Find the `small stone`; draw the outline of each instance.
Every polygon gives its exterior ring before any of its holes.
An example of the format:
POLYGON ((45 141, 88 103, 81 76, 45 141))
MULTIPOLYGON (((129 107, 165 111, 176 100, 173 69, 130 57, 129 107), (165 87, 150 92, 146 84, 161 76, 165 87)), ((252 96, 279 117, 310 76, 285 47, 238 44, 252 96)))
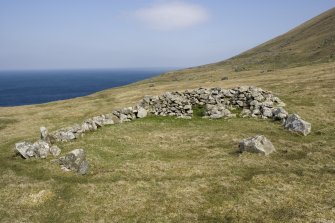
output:
POLYGON ((282 107, 280 107, 273 110, 273 118, 276 120, 282 120, 287 118, 288 114, 287 110, 286 112, 282 107))
POLYGON ((80 164, 78 169, 78 173, 82 175, 84 175, 88 173, 89 168, 89 164, 87 160, 83 160, 80 164))
POLYGON ((248 109, 243 109, 241 113, 240 114, 241 117, 249 117, 251 115, 251 111, 248 109))
POLYGON ((275 151, 275 149, 273 145, 270 140, 268 140, 265 136, 261 135, 258 135, 256 136, 242 140, 239 145, 239 148, 241 152, 248 151, 246 152, 260 153, 265 155, 269 155, 271 153, 275 151))
POLYGON ((190 105, 185 105, 184 108, 186 110, 191 110, 192 108, 192 106, 190 105))
POLYGON ((48 135, 48 131, 46 127, 40 127, 40 136, 42 140, 47 140, 48 135))
POLYGON ((58 146, 54 145, 52 147, 51 145, 49 152, 50 150, 50 152, 54 157, 58 157, 60 155, 61 151, 61 150, 58 146))
POLYGON ((299 115, 295 114, 291 115, 287 118, 287 119, 284 126, 285 128, 291 131, 300 133, 306 136, 311 132, 311 125, 310 123, 305 121, 301 119, 299 115))

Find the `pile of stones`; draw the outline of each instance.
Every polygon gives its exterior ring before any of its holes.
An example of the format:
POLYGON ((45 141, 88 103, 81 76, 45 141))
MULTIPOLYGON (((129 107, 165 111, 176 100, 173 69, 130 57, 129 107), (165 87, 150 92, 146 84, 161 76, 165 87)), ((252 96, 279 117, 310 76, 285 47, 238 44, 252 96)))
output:
POLYGON ((112 114, 108 114, 104 115, 96 116, 95 117, 87 119, 82 123, 80 124, 76 124, 72 126, 60 129, 49 134, 45 134, 45 140, 51 143, 62 142, 67 142, 75 139, 80 137, 86 132, 95 131, 99 128, 106 125, 110 125, 114 124, 113 116, 115 116, 112 114))
POLYGON ((34 157, 43 159, 47 158, 49 154, 53 155, 55 157, 59 156, 61 152, 61 150, 55 145, 51 146, 46 142, 42 140, 37 141, 33 143, 27 142, 26 141, 17 143, 15 145, 16 150, 20 155, 26 159, 34 157))
POLYGON ((141 107, 147 111, 151 114, 159 116, 167 116, 188 117, 192 117, 193 113, 191 101, 186 96, 184 92, 167 92, 160 96, 148 96, 144 97, 144 99, 140 101, 137 107, 141 107))
MULTIPOLYGON (((243 86, 230 89, 216 88, 201 88, 179 92, 167 92, 159 96, 145 96, 136 106, 115 110, 110 113, 93 117, 85 120, 81 123, 49 133, 45 127, 40 127, 41 139, 34 143, 26 142, 20 142, 15 145, 16 150, 22 157, 27 159, 32 157, 45 159, 50 154, 56 157, 60 155, 61 150, 54 144, 60 142, 67 142, 82 137, 84 133, 94 131, 101 127, 134 120, 139 118, 143 118, 148 115, 167 116, 175 116, 178 118, 193 118, 193 107, 204 107, 204 118, 214 119, 235 117, 237 113, 231 114, 233 110, 237 111, 242 110, 238 115, 241 117, 247 117, 267 119, 280 120, 286 129, 306 135, 310 133, 311 129, 311 124, 303 120, 297 114, 289 115, 284 108, 285 104, 277 97, 270 92, 253 86, 243 86)), ((70 160, 66 158, 59 162, 69 170, 74 170, 80 173, 86 172, 81 167, 75 168, 63 160, 70 160)), ((84 167, 88 167, 87 161, 84 162, 80 159, 84 167)), ((82 154, 78 152, 70 152, 70 154, 82 154)), ((78 159, 69 159, 73 161, 78 159)), ((73 162, 78 163, 78 161, 73 162)))

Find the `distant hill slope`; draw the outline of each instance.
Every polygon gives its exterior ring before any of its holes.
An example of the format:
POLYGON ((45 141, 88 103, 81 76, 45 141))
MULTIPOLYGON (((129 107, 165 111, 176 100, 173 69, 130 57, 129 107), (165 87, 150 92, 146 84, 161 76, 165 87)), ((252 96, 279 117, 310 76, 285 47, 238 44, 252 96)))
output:
POLYGON ((241 71, 255 68, 266 69, 274 69, 297 66, 334 61, 335 61, 335 8, 333 8, 310 20, 290 31, 276 38, 254 48, 228 60, 209 65, 210 66, 215 66, 230 65, 237 71, 241 71))

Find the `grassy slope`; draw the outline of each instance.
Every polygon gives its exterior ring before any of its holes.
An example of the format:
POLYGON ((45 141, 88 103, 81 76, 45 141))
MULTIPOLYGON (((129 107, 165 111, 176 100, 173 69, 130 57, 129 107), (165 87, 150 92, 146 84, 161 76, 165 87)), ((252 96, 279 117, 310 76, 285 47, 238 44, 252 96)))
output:
POLYGON ((300 66, 308 64, 315 63, 335 61, 335 31, 334 27, 335 21, 335 8, 334 8, 316 17, 283 35, 280 36, 231 59, 214 65, 228 64, 235 68, 244 68, 248 69, 252 68, 275 69, 291 66, 300 66))
POLYGON ((218 64, 169 73, 153 79, 75 99, 44 104, 0 109, 0 222, 76 222, 110 221, 143 222, 298 222, 311 222, 316 219, 335 220, 334 196, 335 180, 335 123, 335 99, 335 62, 315 63, 287 69, 276 69, 272 72, 262 72, 263 68, 240 72, 233 72, 231 62, 218 64), (107 113, 117 108, 132 105, 145 95, 156 95, 166 91, 200 87, 233 87, 240 85, 255 85, 272 91, 287 103, 287 111, 296 112, 313 124, 313 131, 311 135, 303 137, 287 132, 277 123, 253 119, 207 120, 196 117, 192 120, 179 120, 172 118, 150 117, 132 122, 103 128, 94 133, 86 134, 84 138, 67 144, 60 144, 64 152, 80 147, 86 148, 91 166, 91 173, 84 177, 62 172, 57 165, 50 163, 51 158, 46 160, 23 160, 18 157, 12 157, 13 144, 18 140, 38 138, 40 125, 55 129, 73 124, 93 115, 107 113), (278 151, 269 157, 264 157, 253 154, 244 154, 240 155, 236 153, 238 140, 256 134, 265 134, 274 144, 278 151), (32 195, 42 190, 47 192, 39 199, 34 199, 32 195), (221 81, 222 76, 229 76, 229 81, 221 81), (155 87, 149 87, 149 83, 155 83, 155 87))

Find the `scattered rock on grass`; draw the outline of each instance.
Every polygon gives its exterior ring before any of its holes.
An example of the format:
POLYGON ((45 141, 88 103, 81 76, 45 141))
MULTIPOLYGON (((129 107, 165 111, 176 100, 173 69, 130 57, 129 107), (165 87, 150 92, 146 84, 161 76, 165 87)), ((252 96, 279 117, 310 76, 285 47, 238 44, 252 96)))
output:
POLYGON ((47 157, 49 153, 50 147, 48 143, 42 140, 40 140, 36 141, 33 145, 33 148, 36 156, 37 158, 41 158, 43 159, 47 158, 47 157))
POLYGON ((295 114, 291 115, 287 118, 287 119, 284 126, 285 128, 291 131, 300 133, 304 135, 304 136, 308 135, 311 131, 311 125, 310 123, 305 121, 301 119, 299 115, 295 114))
POLYGON ((86 155, 84 150, 82 149, 75 149, 64 156, 59 158, 59 163, 62 167, 62 169, 70 170, 78 173, 83 175, 87 173, 89 169, 89 164, 87 160, 86 159, 86 155))
POLYGON ((15 144, 15 148, 16 152, 22 156, 23 158, 27 159, 34 156, 35 154, 33 144, 32 144, 28 142, 20 142, 15 144))
POLYGON ((61 151, 61 150, 58 146, 54 145, 52 147, 51 145, 49 152, 50 150, 50 152, 54 157, 58 157, 60 155, 61 151))
POLYGON ((268 155, 276 150, 270 140, 268 140, 265 136, 261 135, 258 135, 253 137, 245 139, 240 142, 239 147, 240 151, 242 152, 246 151, 247 152, 259 153, 261 154, 268 155))

